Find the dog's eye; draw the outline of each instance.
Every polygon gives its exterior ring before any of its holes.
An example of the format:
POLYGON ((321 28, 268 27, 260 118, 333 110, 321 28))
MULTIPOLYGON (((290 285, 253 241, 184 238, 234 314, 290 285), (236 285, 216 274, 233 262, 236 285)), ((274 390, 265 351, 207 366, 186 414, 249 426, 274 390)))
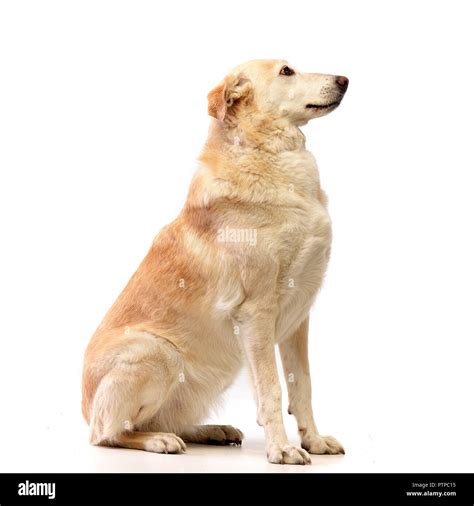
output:
POLYGON ((279 74, 281 75, 290 76, 295 74, 295 71, 286 65, 282 67, 279 74))

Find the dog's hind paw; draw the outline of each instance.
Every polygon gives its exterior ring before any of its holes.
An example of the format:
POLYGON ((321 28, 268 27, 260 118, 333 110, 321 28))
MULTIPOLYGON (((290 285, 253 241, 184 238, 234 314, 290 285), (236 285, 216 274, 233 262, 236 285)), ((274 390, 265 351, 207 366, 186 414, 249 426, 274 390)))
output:
POLYGON ((308 437, 304 438, 302 442, 302 447, 306 450, 311 454, 328 454, 332 455, 341 454, 345 454, 345 451, 343 447, 334 437, 330 436, 326 436, 314 435, 316 436, 308 437))
POLYGON ((175 454, 183 453, 186 449, 186 446, 182 439, 176 435, 172 433, 156 433, 145 439, 144 444, 144 449, 147 451, 156 453, 175 454))
POLYGON ((193 426, 190 430, 184 431, 181 435, 184 440, 191 443, 214 445, 235 445, 240 446, 244 437, 243 433, 238 429, 229 425, 204 425, 200 426, 193 426))

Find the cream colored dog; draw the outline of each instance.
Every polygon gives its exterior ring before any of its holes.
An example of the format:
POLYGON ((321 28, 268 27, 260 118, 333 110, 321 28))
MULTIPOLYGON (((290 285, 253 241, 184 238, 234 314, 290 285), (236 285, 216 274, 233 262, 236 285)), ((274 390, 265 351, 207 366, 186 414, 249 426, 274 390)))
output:
POLYGON ((330 253, 331 226, 315 160, 305 148, 305 139, 298 127, 337 108, 348 86, 347 77, 301 73, 280 60, 258 60, 239 65, 209 95, 209 114, 214 118, 184 207, 179 217, 156 236, 151 249, 93 336, 86 351, 83 375, 83 414, 90 425, 91 443, 166 453, 182 453, 186 442, 210 444, 241 444, 242 432, 230 426, 197 425, 206 417, 214 401, 231 384, 244 362, 248 364, 257 397, 258 423, 264 427, 268 461, 283 464, 309 464, 309 454, 330 454, 345 453, 335 438, 319 435, 313 418, 307 344, 309 309, 322 283, 330 253), (278 343, 289 390, 289 410, 297 419, 302 448, 290 446, 284 427, 274 345, 278 343))

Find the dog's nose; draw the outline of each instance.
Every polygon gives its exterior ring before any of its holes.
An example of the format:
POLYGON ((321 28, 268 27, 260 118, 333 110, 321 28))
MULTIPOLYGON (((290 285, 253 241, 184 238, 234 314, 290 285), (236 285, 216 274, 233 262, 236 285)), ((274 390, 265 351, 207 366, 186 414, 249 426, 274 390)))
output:
POLYGON ((347 77, 343 76, 337 76, 336 79, 336 83, 338 87, 339 87, 341 91, 345 91, 347 88, 349 83, 349 79, 347 77))

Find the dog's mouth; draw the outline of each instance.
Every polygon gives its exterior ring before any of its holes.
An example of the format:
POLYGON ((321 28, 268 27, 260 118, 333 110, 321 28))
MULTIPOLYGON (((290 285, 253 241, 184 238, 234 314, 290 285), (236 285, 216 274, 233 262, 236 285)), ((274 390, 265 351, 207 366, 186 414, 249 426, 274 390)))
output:
POLYGON ((337 107, 340 103, 340 101, 335 101, 329 104, 320 105, 318 104, 313 104, 311 103, 306 105, 306 108, 310 109, 323 110, 324 110, 337 107))

